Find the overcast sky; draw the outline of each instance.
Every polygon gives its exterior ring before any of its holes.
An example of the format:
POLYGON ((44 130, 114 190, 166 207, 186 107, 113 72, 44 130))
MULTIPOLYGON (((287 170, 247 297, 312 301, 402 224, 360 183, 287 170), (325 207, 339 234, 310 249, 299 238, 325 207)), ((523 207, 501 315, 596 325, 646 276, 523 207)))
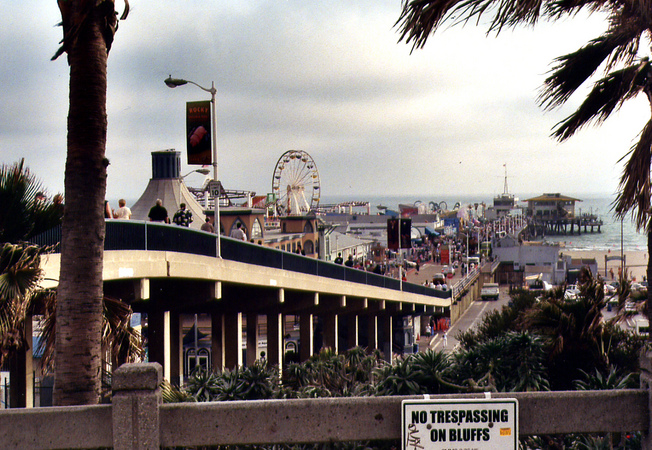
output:
MULTIPOLYGON (((536 105, 537 95, 553 58, 573 51, 601 33, 607 24, 601 17, 575 19, 486 37, 484 28, 471 26, 442 29, 420 51, 400 42, 395 24, 400 14, 401 0, 307 1, 131 0, 131 14, 120 26, 108 60, 108 199, 138 199, 151 177, 151 152, 171 148, 185 150, 185 102, 211 98, 191 84, 171 90, 162 81, 168 76, 190 79, 208 88, 215 81, 217 96, 219 171, 225 188, 269 193, 276 160, 288 149, 301 149, 311 154, 319 170, 322 195, 364 200, 366 196, 387 195, 444 196, 501 194, 505 162, 512 193, 615 193, 623 166, 617 162, 629 150, 650 113, 644 97, 633 101, 601 127, 589 127, 561 145, 549 137, 553 126, 572 112, 582 99, 578 96, 561 111, 546 112, 536 105)), ((29 6, 14 0, 0 0, 3 12, 0 105, 0 163, 10 164, 25 156, 27 165, 43 182, 50 194, 63 191, 68 101, 68 68, 65 56, 50 62, 61 38, 60 15, 55 0, 38 0, 29 6)), ((197 174, 187 177, 188 184, 200 184, 203 178, 197 174)), ((182 174, 195 169, 183 160, 182 174)))

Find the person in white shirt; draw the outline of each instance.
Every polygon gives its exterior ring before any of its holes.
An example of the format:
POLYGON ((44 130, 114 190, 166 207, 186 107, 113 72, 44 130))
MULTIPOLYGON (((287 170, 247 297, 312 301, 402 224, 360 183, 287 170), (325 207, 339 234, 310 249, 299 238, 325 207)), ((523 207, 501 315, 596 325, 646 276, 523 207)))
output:
POLYGON ((126 202, 124 199, 120 199, 119 202, 119 208, 113 211, 113 218, 116 219, 130 219, 130 218, 132 214, 131 210, 127 207, 126 206, 126 202))
POLYGON ((244 241, 248 240, 247 239, 245 231, 242 229, 242 225, 239 221, 236 225, 236 228, 232 230, 230 237, 244 241))

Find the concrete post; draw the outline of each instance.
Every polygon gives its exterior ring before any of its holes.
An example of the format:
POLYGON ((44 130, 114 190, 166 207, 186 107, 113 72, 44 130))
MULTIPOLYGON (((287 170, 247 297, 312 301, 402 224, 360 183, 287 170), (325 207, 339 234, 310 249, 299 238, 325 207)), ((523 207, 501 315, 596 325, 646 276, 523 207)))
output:
POLYGON ((258 350, 258 340, 259 336, 258 327, 258 314, 249 312, 246 315, 246 340, 247 344, 246 355, 246 366, 252 366, 259 357, 258 350))
POLYGON ((28 344, 27 348, 23 348, 15 352, 10 361, 10 408, 32 408, 34 405, 34 398, 33 394, 34 390, 33 353, 32 342, 32 315, 27 315, 24 323, 23 336, 28 344))
POLYGON ((170 317, 170 383, 176 386, 182 386, 184 377, 183 364, 184 360, 183 351, 183 336, 181 315, 177 312, 171 312, 170 317))
POLYGON ((299 317, 300 321, 300 348, 299 350, 301 362, 308 360, 314 353, 314 339, 313 316, 312 314, 305 313, 301 313, 299 317))
MULTIPOLYGON (((641 388, 648 390, 648 411, 652 411, 652 351, 645 351, 641 353, 640 362, 641 371, 640 378, 641 388)), ((648 433, 643 433, 642 446, 642 450, 652 450, 652 437, 651 433, 652 429, 652 414, 649 414, 648 433)))
POLYGON ((392 320, 392 316, 389 314, 378 316, 379 327, 379 331, 381 336, 379 339, 379 343, 383 343, 380 347, 383 352, 385 361, 391 364, 393 361, 393 337, 392 320))
POLYGON ((170 371, 170 366, 171 362, 170 357, 170 311, 166 311, 154 310, 149 313, 149 337, 148 341, 149 351, 149 360, 153 362, 157 362, 162 365, 165 379, 171 382, 170 371))
POLYGON ((359 346, 359 320, 358 315, 354 314, 349 314, 346 316, 347 332, 347 350, 359 346))
POLYGON ((338 343, 338 315, 331 313, 326 313, 323 317, 323 346, 331 349, 335 354, 339 354, 338 343))
POLYGON ((377 316, 373 314, 367 317, 368 325, 367 329, 368 337, 368 342, 367 347, 369 351, 375 350, 379 348, 378 345, 378 329, 377 316))
POLYGON ((238 312, 236 313, 228 313, 224 315, 225 359, 225 368, 232 369, 243 366, 242 343, 242 313, 238 312))
POLYGON ((212 361, 212 369, 217 372, 225 369, 225 348, 224 341, 225 343, 224 328, 224 315, 216 311, 211 311, 211 339, 212 361))
POLYGON ((282 367, 284 352, 284 341, 283 316, 279 313, 271 313, 267 315, 267 356, 268 362, 272 365, 279 365, 280 369, 282 367))
POLYGON ((157 363, 135 363, 123 365, 113 372, 112 424, 114 449, 118 450, 125 449, 160 449, 160 432, 159 407, 162 402, 160 387, 162 379, 162 366, 157 363))

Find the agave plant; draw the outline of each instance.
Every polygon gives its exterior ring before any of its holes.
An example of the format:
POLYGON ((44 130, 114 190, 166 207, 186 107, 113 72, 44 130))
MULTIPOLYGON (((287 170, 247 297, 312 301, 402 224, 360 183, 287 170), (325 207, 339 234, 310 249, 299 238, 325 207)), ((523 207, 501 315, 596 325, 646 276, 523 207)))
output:
POLYGON ((401 358, 397 358, 396 362, 392 365, 388 365, 377 370, 378 383, 376 387, 378 395, 384 396, 389 395, 416 395, 426 393, 425 388, 420 385, 417 379, 415 371, 413 369, 413 363, 414 357, 408 356, 401 358))
POLYGON ((444 351, 436 351, 428 349, 427 351, 415 354, 412 360, 412 367, 414 379, 421 387, 426 392, 432 394, 437 394, 450 391, 441 382, 442 378, 450 368, 451 364, 451 359, 448 353, 444 351))
POLYGON ((201 366, 197 366, 189 378, 182 392, 191 397, 194 401, 201 402, 206 402, 211 401, 216 398, 220 388, 219 385, 220 383, 217 375, 211 371, 205 369, 201 366))
POLYGON ((279 390, 278 381, 278 372, 277 367, 268 365, 267 360, 257 360, 250 366, 245 367, 241 371, 241 377, 245 384, 246 388, 242 400, 255 400, 275 398, 278 394, 279 390))
POLYGON ((574 381, 574 387, 578 390, 599 390, 622 389, 630 389, 638 387, 639 383, 634 372, 626 373, 611 365, 606 373, 605 373, 596 368, 593 373, 589 373, 581 371, 583 379, 574 381))

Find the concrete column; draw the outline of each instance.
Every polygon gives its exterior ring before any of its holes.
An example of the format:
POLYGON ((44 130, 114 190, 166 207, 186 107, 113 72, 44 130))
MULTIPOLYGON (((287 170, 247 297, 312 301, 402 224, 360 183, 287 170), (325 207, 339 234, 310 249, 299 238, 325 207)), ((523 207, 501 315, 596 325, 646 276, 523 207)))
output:
POLYGON ((183 369, 183 337, 182 322, 180 314, 176 312, 170 312, 170 382, 174 385, 179 386, 183 385, 184 372, 183 369))
POLYGON ((225 340, 224 335, 224 315, 213 311, 211 314, 211 364, 213 371, 223 371, 225 364, 225 348, 224 344, 225 340))
POLYGON ((330 348, 336 354, 338 354, 338 314, 328 313, 323 316, 323 337, 324 347, 330 348))
POLYGON ((242 348, 242 313, 238 312, 239 313, 229 313, 224 315, 224 335, 225 339, 224 343, 225 353, 225 368, 232 369, 243 365, 242 348))
POLYGON ((380 348, 384 355, 384 359, 391 364, 393 360, 393 341, 392 316, 388 314, 378 317, 379 327, 379 332, 380 336, 379 343, 381 344, 380 348))
POLYGON ((149 358, 149 362, 157 362, 163 367, 163 376, 166 380, 170 381, 171 372, 170 367, 170 311, 164 311, 154 310, 148 316, 148 336, 149 358))
POLYGON ((129 449, 160 449, 159 407, 162 402, 159 386, 162 380, 162 369, 159 364, 139 363, 135 364, 124 364, 113 372, 112 421, 114 450, 129 449))
POLYGON ((375 350, 379 348, 378 345, 378 331, 377 316, 372 314, 372 315, 367 316, 367 326, 368 342, 367 347, 369 351, 375 350))
POLYGON ((282 367, 284 352, 284 342, 283 315, 281 314, 276 313, 267 315, 267 354, 266 356, 270 365, 278 365, 282 367))
POLYGON ((299 355, 301 361, 306 361, 314 354, 314 336, 313 315, 308 313, 303 313, 299 315, 300 325, 300 346, 299 355))
POLYGON ((258 315, 254 313, 246 313, 246 337, 247 341, 246 360, 246 366, 252 366, 259 356, 258 349, 258 315))
POLYGON ((25 319, 23 333, 25 339, 28 344, 28 348, 21 349, 14 353, 10 360, 10 396, 9 403, 11 408, 33 408, 34 404, 34 381, 33 360, 32 337, 32 315, 27 315, 25 319))
POLYGON ((347 345, 348 349, 354 348, 359 345, 359 319, 358 315, 354 314, 350 314, 346 316, 347 328, 347 345))

